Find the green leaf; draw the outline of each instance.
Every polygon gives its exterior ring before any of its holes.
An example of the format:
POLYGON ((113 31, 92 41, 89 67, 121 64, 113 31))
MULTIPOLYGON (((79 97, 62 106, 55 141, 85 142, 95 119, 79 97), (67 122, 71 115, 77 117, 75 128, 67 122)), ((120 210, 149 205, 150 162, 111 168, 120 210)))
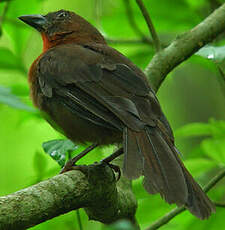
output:
POLYGON ((135 230, 135 229, 131 222, 127 220, 120 220, 111 225, 102 229, 106 230, 135 230))
POLYGON ((213 137, 218 138, 224 137, 225 139, 225 121, 221 120, 210 119, 209 122, 211 130, 211 133, 213 137))
POLYGON ((5 87, 0 86, 0 103, 5 104, 9 106, 17 109, 22 110, 29 112, 36 113, 36 109, 33 108, 25 104, 21 101, 19 97, 18 97, 13 94, 12 93, 10 89, 5 87))
POLYGON ((207 139, 203 141, 202 140, 201 146, 203 150, 209 157, 213 159, 219 163, 221 163, 225 164, 225 138, 219 138, 215 139, 207 139))
POLYGON ((175 131, 175 135, 178 137, 182 137, 199 136, 213 136, 217 138, 218 137, 225 137, 225 121, 221 120, 218 120, 210 119, 208 123, 190 123, 180 128, 175 131))
POLYGON ((202 48, 197 52, 196 51, 196 55, 198 55, 208 59, 211 60, 220 62, 224 60, 225 58, 225 46, 216 47, 214 46, 206 46, 202 48))
POLYGON ((178 137, 182 137, 197 136, 206 136, 211 135, 211 128, 209 124, 205 123, 189 123, 191 124, 184 125, 184 126, 180 128, 175 131, 175 135, 178 137))
POLYGON ((43 143, 42 146, 45 152, 49 155, 62 167, 65 165, 66 158, 66 154, 70 151, 73 151, 78 148, 77 147, 73 142, 67 139, 65 140, 53 140, 46 142, 43 143))

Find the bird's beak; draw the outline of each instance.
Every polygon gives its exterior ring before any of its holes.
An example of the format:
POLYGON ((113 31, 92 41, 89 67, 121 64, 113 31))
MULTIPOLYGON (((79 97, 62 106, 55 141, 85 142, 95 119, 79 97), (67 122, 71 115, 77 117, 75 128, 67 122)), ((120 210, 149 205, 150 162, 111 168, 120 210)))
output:
POLYGON ((45 30, 47 27, 48 22, 46 18, 42 15, 25 15, 18 17, 20 20, 33 27, 39 31, 41 32, 45 31, 45 30))

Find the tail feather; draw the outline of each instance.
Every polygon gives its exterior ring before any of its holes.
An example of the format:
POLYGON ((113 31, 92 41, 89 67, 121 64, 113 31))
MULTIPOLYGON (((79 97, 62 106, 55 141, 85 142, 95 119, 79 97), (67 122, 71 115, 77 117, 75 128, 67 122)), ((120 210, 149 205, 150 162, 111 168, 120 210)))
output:
POLYGON ((194 215, 201 219, 206 219, 210 216, 212 212, 215 212, 215 206, 208 197, 199 185, 185 167, 178 154, 176 153, 178 152, 175 146, 167 139, 165 134, 160 130, 161 135, 166 139, 168 144, 173 151, 174 156, 176 157, 177 161, 182 169, 183 171, 188 189, 188 199, 184 204, 189 211, 194 215))
POLYGON ((142 175, 143 175, 143 170, 144 160, 141 151, 137 142, 136 136, 136 132, 133 131, 127 128, 124 128, 124 134, 123 132, 124 138, 124 151, 125 155, 123 169, 125 176, 129 179, 136 179, 142 175))
POLYGON ((184 166, 182 162, 181 162, 183 170, 186 180, 188 187, 189 196, 187 201, 185 204, 186 208, 194 215, 201 219, 206 219, 210 216, 212 212, 215 212, 215 207, 214 205, 194 179, 184 166))
POLYGON ((143 135, 142 139, 146 139, 145 143, 144 143, 147 149, 143 153, 145 157, 146 161, 146 167, 147 169, 144 175, 147 179, 149 176, 149 180, 155 180, 159 185, 158 187, 160 195, 169 203, 175 203, 178 205, 183 204, 187 198, 188 194, 187 191, 187 187, 183 173, 181 167, 177 164, 176 159, 168 145, 165 141, 159 134, 158 130, 155 128, 152 129, 147 126, 144 133, 143 131, 143 135), (152 167, 149 159, 154 163, 153 166, 155 169, 155 173, 154 177, 150 177, 147 170, 152 167))
POLYGON ((178 205, 185 205, 191 213, 201 219, 208 218, 215 209, 212 203, 192 177, 183 164, 178 155, 176 149, 173 144, 161 130, 157 127, 152 127, 146 126, 144 130, 139 133, 128 128, 125 129, 124 134, 124 150, 125 154, 124 167, 124 172, 127 177, 131 179, 144 175, 144 179, 143 183, 146 190, 152 194, 158 193, 169 203, 175 203, 178 205))

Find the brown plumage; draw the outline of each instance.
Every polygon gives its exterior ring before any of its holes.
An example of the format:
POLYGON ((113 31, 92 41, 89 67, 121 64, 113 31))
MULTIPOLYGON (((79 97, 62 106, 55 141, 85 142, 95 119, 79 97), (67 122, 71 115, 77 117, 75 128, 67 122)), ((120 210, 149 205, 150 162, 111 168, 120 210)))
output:
POLYGON ((37 15, 20 16, 20 19, 35 28, 41 33, 44 44, 43 53, 35 60, 30 69, 29 78, 32 100, 37 107, 48 115, 50 123, 54 123, 65 135, 73 141, 82 143, 91 142, 103 145, 122 143, 125 155, 124 160, 124 173, 127 178, 134 179, 144 175, 144 187, 150 194, 159 193, 169 203, 184 204, 191 213, 201 219, 208 218, 214 210, 214 206, 184 166, 179 157, 174 142, 173 133, 161 109, 158 101, 153 91, 149 85, 143 72, 128 59, 120 53, 107 45, 102 35, 94 27, 81 17, 69 11, 61 10, 57 12, 50 13, 45 16, 37 15))

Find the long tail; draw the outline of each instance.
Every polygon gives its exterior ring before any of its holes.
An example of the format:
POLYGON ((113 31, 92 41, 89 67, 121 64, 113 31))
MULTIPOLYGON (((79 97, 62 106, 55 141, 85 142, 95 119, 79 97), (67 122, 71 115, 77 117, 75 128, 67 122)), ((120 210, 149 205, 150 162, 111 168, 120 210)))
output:
POLYGON ((146 126, 144 130, 140 132, 136 132, 128 128, 124 128, 124 150, 125 154, 124 165, 124 174, 130 179, 135 179, 144 174, 144 186, 147 191, 152 194, 158 193, 169 203, 175 203, 179 206, 184 205, 192 214, 201 219, 205 219, 209 217, 213 211, 215 213, 215 208, 213 204, 185 167, 179 157, 176 149, 172 142, 171 142, 157 126, 153 128, 148 126, 146 126))

